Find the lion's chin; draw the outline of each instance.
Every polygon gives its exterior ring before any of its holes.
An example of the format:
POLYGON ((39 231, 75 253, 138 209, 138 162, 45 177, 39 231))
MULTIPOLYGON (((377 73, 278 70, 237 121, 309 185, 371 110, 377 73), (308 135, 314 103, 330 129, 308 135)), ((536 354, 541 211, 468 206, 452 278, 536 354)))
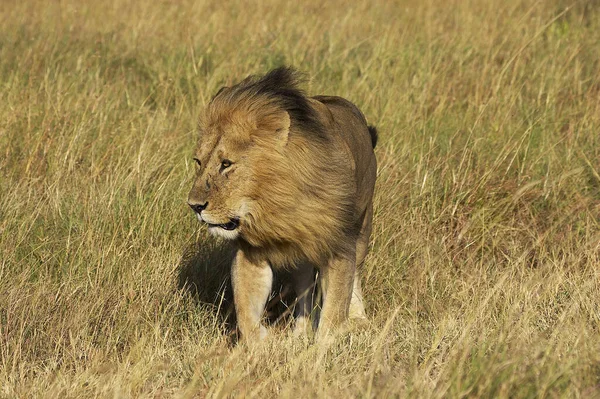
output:
POLYGON ((219 237, 229 240, 233 240, 239 237, 239 233, 238 229, 233 230, 229 230, 225 229, 222 227, 214 225, 209 225, 208 230, 211 235, 219 237))

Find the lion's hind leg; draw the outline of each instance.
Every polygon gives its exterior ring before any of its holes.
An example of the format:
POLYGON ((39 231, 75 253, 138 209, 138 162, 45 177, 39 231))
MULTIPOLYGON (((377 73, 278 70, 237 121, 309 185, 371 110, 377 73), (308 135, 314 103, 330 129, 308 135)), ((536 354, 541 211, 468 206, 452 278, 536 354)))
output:
POLYGON ((312 264, 305 262, 297 265, 292 271, 293 286, 297 299, 294 311, 295 320, 294 323, 293 335, 298 336, 304 335, 313 329, 310 318, 314 306, 315 270, 312 264))
POLYGON ((356 245, 356 268, 354 274, 354 279, 352 295, 349 312, 349 319, 366 319, 366 313, 364 307, 360 276, 360 271, 363 269, 364 261, 368 251, 368 247, 372 226, 372 216, 373 214, 372 205, 370 204, 367 209, 356 245))
POLYGON ((364 306, 362 290, 361 286, 360 277, 357 269, 355 273, 352 294, 349 311, 349 319, 366 319, 366 314, 364 306))

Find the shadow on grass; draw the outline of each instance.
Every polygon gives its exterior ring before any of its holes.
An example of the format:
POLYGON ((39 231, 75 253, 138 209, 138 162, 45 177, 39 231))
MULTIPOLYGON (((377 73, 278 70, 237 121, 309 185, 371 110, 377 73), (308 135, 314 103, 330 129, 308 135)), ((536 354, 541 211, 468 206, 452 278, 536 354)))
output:
MULTIPOLYGON (((198 305, 204 307, 215 314, 221 321, 226 334, 236 341, 237 336, 234 301, 230 275, 231 266, 235 256, 235 247, 230 243, 218 240, 206 235, 201 235, 197 241, 187 246, 184 251, 179 265, 178 288, 187 291, 194 299, 198 305)), ((289 282, 289 273, 285 271, 275 271, 274 276, 274 282, 271 295, 266 307, 265 319, 266 324, 283 326, 290 322, 296 297, 289 282)))
POLYGON ((187 291, 199 305, 207 308, 220 318, 228 334, 235 331, 235 314, 233 300, 233 293, 230 276, 231 265, 235 255, 235 250, 233 246, 227 243, 218 241, 208 236, 201 236, 199 240, 187 246, 184 251, 179 265, 178 288, 187 291))

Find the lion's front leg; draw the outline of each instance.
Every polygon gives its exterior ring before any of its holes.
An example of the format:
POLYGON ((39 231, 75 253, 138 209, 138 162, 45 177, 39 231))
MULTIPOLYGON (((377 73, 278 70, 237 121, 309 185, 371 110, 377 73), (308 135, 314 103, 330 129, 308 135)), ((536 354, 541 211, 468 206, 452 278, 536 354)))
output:
POLYGON ((327 266, 323 267, 320 272, 321 276, 321 283, 323 295, 323 307, 320 318, 318 335, 323 336, 343 322, 347 320, 352 296, 355 271, 356 267, 355 258, 355 253, 351 253, 344 256, 335 257, 329 261, 327 266))
POLYGON ((271 267, 266 261, 256 264, 249 261, 245 256, 243 251, 239 250, 233 263, 231 273, 238 328, 242 334, 242 338, 247 342, 257 338, 261 339, 267 336, 267 331, 265 327, 261 325, 261 320, 268 297, 272 288, 273 275, 271 267))

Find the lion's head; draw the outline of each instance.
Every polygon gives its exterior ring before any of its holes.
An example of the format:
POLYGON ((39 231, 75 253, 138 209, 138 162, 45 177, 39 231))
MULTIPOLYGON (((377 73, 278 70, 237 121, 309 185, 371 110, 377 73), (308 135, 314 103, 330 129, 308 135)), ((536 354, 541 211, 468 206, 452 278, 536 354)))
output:
POLYGON ((200 220, 208 224, 209 233, 260 249, 277 248, 270 257, 272 263, 282 263, 305 256, 309 253, 324 254, 330 242, 345 234, 354 212, 353 175, 340 173, 351 162, 343 153, 332 151, 328 145, 329 139, 324 132, 330 113, 320 110, 323 105, 305 96, 296 87, 297 76, 291 69, 279 68, 260 78, 251 77, 234 86, 221 89, 208 105, 200 122, 200 138, 195 154, 197 174, 187 201, 200 220))
POLYGON ((260 188, 265 182, 260 175, 260 169, 270 169, 267 163, 282 162, 274 155, 286 145, 291 124, 290 115, 275 98, 270 97, 267 93, 261 95, 256 92, 257 82, 249 79, 231 88, 224 88, 213 98, 200 122, 200 138, 194 159, 197 165, 197 176, 188 198, 188 202, 200 220, 207 223, 210 233, 229 239, 236 239, 247 227, 251 218, 257 211, 255 201, 261 197, 260 188))

